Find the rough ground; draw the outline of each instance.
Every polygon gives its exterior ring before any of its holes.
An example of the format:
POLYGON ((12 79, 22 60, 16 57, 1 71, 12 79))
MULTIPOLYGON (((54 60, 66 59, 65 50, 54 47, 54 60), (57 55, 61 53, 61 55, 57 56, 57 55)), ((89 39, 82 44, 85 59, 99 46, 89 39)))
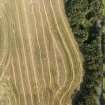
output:
POLYGON ((77 44, 72 33, 67 20, 64 9, 64 4, 62 0, 0 0, 0 104, 3 105, 71 105, 71 97, 75 90, 78 89, 83 77, 83 59, 81 55, 77 44))

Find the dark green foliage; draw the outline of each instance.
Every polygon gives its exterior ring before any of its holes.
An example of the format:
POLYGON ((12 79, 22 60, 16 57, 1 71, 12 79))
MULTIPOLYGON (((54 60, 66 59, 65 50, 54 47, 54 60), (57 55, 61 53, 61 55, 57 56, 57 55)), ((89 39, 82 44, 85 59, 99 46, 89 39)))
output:
POLYGON ((78 43, 82 52, 84 56, 85 62, 84 61, 85 74, 83 83, 81 84, 81 88, 79 92, 78 92, 73 100, 73 104, 76 105, 99 105, 101 104, 102 96, 102 92, 103 68, 103 57, 105 62, 105 33, 103 32, 104 22, 104 18, 102 15, 102 11, 103 7, 102 0, 67 0, 65 3, 66 14, 67 14, 70 25, 78 43), (104 42, 104 47, 103 45, 104 42))
POLYGON ((101 12, 100 10, 102 7, 101 1, 99 0, 68 0, 65 4, 67 16, 68 16, 70 24, 76 37, 76 39, 80 42, 78 43, 82 43, 86 40, 87 40, 88 35, 90 35, 89 30, 97 20, 101 18, 100 16, 101 12))
POLYGON ((104 65, 105 63, 105 33, 103 33, 102 38, 102 47, 103 57, 104 65))

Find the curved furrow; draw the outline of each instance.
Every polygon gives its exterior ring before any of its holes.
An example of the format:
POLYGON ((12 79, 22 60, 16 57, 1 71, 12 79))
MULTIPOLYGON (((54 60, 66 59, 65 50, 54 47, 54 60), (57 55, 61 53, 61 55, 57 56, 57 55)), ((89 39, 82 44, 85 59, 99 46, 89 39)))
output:
MULTIPOLYGON (((17 49, 16 47, 16 49, 17 59, 19 68, 19 72, 21 80, 22 88, 24 99, 24 105, 27 105, 26 96, 25 90, 24 87, 23 79, 22 74, 22 70, 20 64, 20 60, 19 55, 17 49)), ((17 47, 16 44, 15 46, 17 47)))
POLYGON ((57 60, 57 56, 56 51, 54 45, 55 45, 53 40, 53 44, 54 54, 56 64, 57 76, 57 83, 59 86, 59 80, 60 82, 59 77, 60 77, 58 64, 57 60))
POLYGON ((7 72, 10 62, 10 56, 9 56, 7 61, 7 65, 6 63, 5 68, 3 68, 3 71, 0 77, 0 81, 2 81, 3 77, 4 77, 6 72, 7 72))
MULTIPOLYGON (((55 98, 56 100, 56 94, 57 94, 61 91, 63 87, 59 87, 61 88, 56 92, 54 100, 55 98)), ((46 10, 45 10, 47 21, 48 19, 48 14, 47 16, 46 10)), ((52 34, 52 37, 56 44, 56 42, 54 38, 52 34)), ((49 27, 50 27, 49 21, 48 20, 49 27)), ((72 79, 72 82, 70 84, 74 81, 72 79)), ((46 7, 44 6, 43 4, 44 8, 46 7)), ((44 5, 44 2, 43 3, 44 5)), ((49 30, 50 30, 51 29, 49 29, 49 30)), ((73 68, 72 67, 72 69, 73 69, 73 68)))
POLYGON ((41 19, 42 30, 43 34, 42 32, 44 40, 45 48, 47 55, 47 59, 48 63, 47 61, 48 65, 48 69, 50 78, 50 86, 52 84, 51 81, 51 77, 50 64, 48 51, 46 41, 45 34, 45 30, 43 25, 43 21, 42 14, 40 9, 41 7, 39 5, 38 9, 39 7, 39 11, 41 19))
MULTIPOLYGON (((26 70, 27 78, 29 89, 31 96, 30 95, 31 99, 31 104, 33 105, 33 100, 32 93, 30 80, 28 67, 27 60, 26 52, 25 49, 25 45, 23 37, 23 35, 20 35, 20 37, 22 44, 22 49, 24 50, 22 50, 24 58, 24 62, 26 70)), ((25 12, 23 12, 25 16, 25 20, 27 17, 24 4, 25 4, 23 0, 22 1, 22 2, 24 10, 23 11, 25 12)), ((26 22, 26 28, 27 34, 31 34, 27 31, 29 29, 27 28, 28 26, 26 22)), ((28 20, 24 21, 27 22, 27 21, 28 20)))
MULTIPOLYGON (((24 85, 22 73, 21 65, 19 64, 21 64, 19 55, 17 47, 16 39, 14 35, 13 37, 15 38, 13 38, 15 41, 16 52, 17 58, 19 69, 20 76, 21 80, 22 87, 24 99, 24 105, 27 105, 27 101, 26 96, 24 85)), ((19 29, 20 35, 22 35, 22 33, 20 23, 19 13, 18 8, 16 2, 16 0, 15 0, 15 4, 16 8, 17 18, 19 29)))
MULTIPOLYGON (((54 19, 55 19, 55 22, 58 29, 60 35, 64 35, 61 32, 57 23, 57 21, 55 17, 56 17, 54 11, 53 11, 54 19)), ((72 69, 73 70, 73 78, 70 84, 70 87, 72 87, 72 84, 73 84, 75 78, 75 74, 73 68, 72 69)), ((67 86, 64 86, 61 88, 56 92, 55 99, 56 99, 57 94, 59 94, 59 92, 61 92, 62 91, 62 88, 67 87, 67 86)), ((63 38, 62 40, 65 45, 64 46, 65 46, 68 52, 69 58, 72 58, 72 56, 70 56, 68 49, 63 38)), ((51 5, 52 10, 53 10, 53 6, 51 5)), ((51 3, 51 0, 50 3, 51 3)), ((72 66, 73 67, 73 66, 72 66)))
MULTIPOLYGON (((60 0, 58 0, 59 10, 59 11, 61 14, 62 18, 62 22, 63 22, 67 33, 69 34, 67 34, 70 40, 71 39, 73 39, 71 41, 73 42, 74 41, 73 47, 74 47, 76 52, 78 56, 78 59, 76 59, 80 61, 78 61, 80 65, 80 70, 81 74, 80 78, 81 76, 80 83, 83 81, 83 57, 79 50, 79 46, 78 46, 76 41, 75 40, 74 36, 70 28, 66 26, 66 24, 67 22, 64 21, 64 18, 66 17, 66 16, 63 18, 62 14, 64 13, 60 10, 62 10, 60 4, 60 0), (70 33, 72 37, 72 38, 70 38, 70 33)), ((64 7, 63 5, 63 9, 64 11, 64 7)), ((65 15, 66 15, 67 14, 63 14, 65 15)), ((62 3, 62 2, 61 1, 61 3, 62 3)), ((64 2, 63 3, 64 5, 64 2)), ((66 20, 67 21, 67 18, 66 20)), ((68 25, 69 24, 67 24, 67 25, 68 25)))
MULTIPOLYGON (((17 81, 16 81, 16 73, 15 73, 15 68, 13 63, 13 57, 11 58, 11 68, 13 73, 13 78, 14 80, 13 80, 15 85, 14 86, 16 88, 16 90, 20 91, 18 90, 17 81)), ((20 97, 17 91, 17 93, 19 97, 19 100, 17 100, 17 98, 16 98, 16 102, 19 103, 19 105, 20 105, 20 97), (19 102, 17 102, 17 101, 19 101, 19 102)))
POLYGON ((63 58, 62 54, 56 42, 54 44, 56 49, 58 52, 62 60, 63 66, 65 67, 63 67, 65 72, 65 76, 64 85, 66 84, 67 79, 66 75, 67 77, 66 65, 63 58))
POLYGON ((4 69, 5 69, 5 65, 7 64, 9 57, 9 51, 8 47, 9 49, 8 36, 8 27, 7 29, 8 25, 8 22, 6 16, 6 11, 5 4, 4 3, 0 3, 2 4, 2 7, 0 11, 2 11, 0 19, 0 65, 1 71, 0 69, 0 74, 1 76, 4 71, 1 70, 4 69))
MULTIPOLYGON (((74 41, 73 43, 73 37, 72 40, 70 36, 69 39, 71 39, 72 45, 75 50, 74 52, 76 52, 77 54, 76 54, 78 58, 79 59, 75 58, 75 59, 79 60, 79 62, 77 61, 79 64, 80 62, 80 68, 80 72, 83 71, 83 65, 81 65, 82 64, 81 61, 80 54, 78 57, 78 53, 77 51, 78 47, 76 47, 74 43, 76 42, 74 41)), ((52 5, 52 1, 50 0, 51 6, 55 20, 56 23, 60 34, 62 35, 62 33, 60 33, 60 29, 58 23, 57 24, 57 20, 53 7, 55 6, 52 5)), ((65 96, 69 91, 70 93, 70 87, 64 94, 61 98, 60 105, 63 99, 64 96, 65 98, 65 96)), ((70 34, 66 28, 67 28, 66 24, 64 24, 66 31, 68 35, 69 37, 70 35, 70 34)), ((80 82, 78 83, 81 83, 81 80, 82 76, 80 76, 80 82)), ((62 19, 63 21, 63 15, 61 15, 62 19)), ((58 2, 58 6, 59 4, 60 5, 60 2, 58 2)), ((61 8, 59 10, 61 13, 61 8)), ((61 36, 62 38, 63 41, 63 36, 61 36)), ((65 22, 64 20, 63 22, 65 22)), ((66 35, 65 34, 65 36, 66 36, 66 35)), ((70 42, 69 41, 69 43, 70 43, 70 42)), ((59 6, 59 7, 60 7, 60 6, 59 6)))
MULTIPOLYGON (((34 12, 33 1, 31 0, 32 12, 33 17, 35 26, 34 30, 35 28, 36 32, 36 35, 37 39, 38 47, 40 51, 40 62, 41 60, 41 49, 39 43, 37 30, 36 22, 36 18, 34 12)), ((37 88, 38 99, 39 105, 41 102, 39 94, 38 85, 37 88)), ((43 72, 43 68, 42 69, 42 75, 44 82, 44 83, 46 86, 45 81, 43 73, 44 74, 43 72)), ((41 62, 42 66, 43 67, 43 65, 41 62)), ((37 82, 36 83, 37 85, 37 82)))

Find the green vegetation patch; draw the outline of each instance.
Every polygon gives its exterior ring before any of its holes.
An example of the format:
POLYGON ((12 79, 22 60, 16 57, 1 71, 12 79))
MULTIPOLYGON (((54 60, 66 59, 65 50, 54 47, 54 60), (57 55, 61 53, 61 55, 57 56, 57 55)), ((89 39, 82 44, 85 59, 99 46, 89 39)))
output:
POLYGON ((105 24, 105 20, 103 12, 104 11, 103 8, 104 7, 103 2, 102 0, 66 0, 65 5, 66 13, 68 17, 68 19, 72 28, 72 30, 79 45, 82 53, 83 53, 85 61, 84 63, 84 67, 85 71, 84 80, 82 84, 81 83, 81 88, 80 90, 75 96, 73 100, 73 105, 101 105, 103 102, 103 97, 102 93, 103 87, 103 64, 105 57, 105 36, 105 32, 103 31, 105 28, 104 29, 105 24))
MULTIPOLYGON (((104 75, 103 82, 103 96, 105 100, 105 77, 104 75)), ((105 63, 103 66, 103 70, 105 73, 105 63)))

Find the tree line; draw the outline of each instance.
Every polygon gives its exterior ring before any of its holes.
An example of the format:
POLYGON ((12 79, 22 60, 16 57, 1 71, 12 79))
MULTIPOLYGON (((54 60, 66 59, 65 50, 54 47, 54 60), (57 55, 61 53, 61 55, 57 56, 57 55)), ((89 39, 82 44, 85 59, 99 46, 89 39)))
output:
POLYGON ((72 28, 72 30, 79 45, 82 53, 85 59, 84 64, 85 73, 83 83, 81 83, 81 86, 80 91, 77 91, 73 98, 73 105, 104 105, 105 100, 103 96, 103 90, 104 92, 103 85, 103 77, 105 77, 105 76, 102 75, 105 74, 103 70, 103 65, 105 62, 105 33, 103 30, 105 26, 105 16, 102 15, 103 4, 102 0, 65 0, 65 8, 68 19, 72 28))

